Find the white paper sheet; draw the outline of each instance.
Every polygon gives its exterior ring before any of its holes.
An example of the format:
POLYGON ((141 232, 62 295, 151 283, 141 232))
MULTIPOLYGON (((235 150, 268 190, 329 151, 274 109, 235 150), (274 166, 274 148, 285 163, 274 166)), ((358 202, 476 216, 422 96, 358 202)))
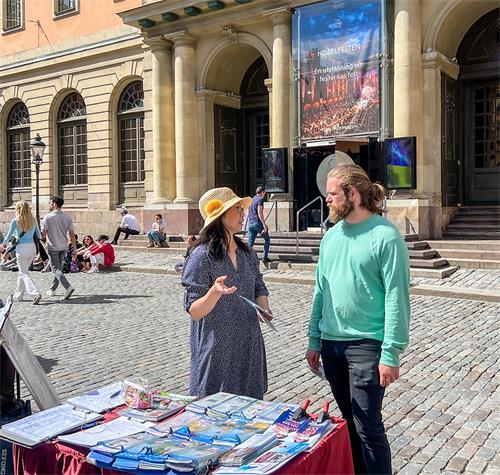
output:
POLYGON ((101 424, 92 427, 75 433, 61 436, 57 438, 63 442, 81 446, 90 447, 97 445, 100 442, 112 440, 138 433, 143 431, 155 424, 148 422, 139 422, 123 417, 118 417, 117 419, 101 424))

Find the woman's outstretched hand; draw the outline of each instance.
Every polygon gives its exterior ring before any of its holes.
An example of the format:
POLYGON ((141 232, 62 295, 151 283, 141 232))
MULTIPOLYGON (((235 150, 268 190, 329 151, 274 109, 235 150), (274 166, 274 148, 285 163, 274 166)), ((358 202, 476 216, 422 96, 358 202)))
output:
POLYGON ((228 287, 226 286, 225 281, 227 279, 227 275, 225 275, 217 278, 216 278, 214 283, 212 287, 217 293, 222 294, 231 294, 237 291, 237 287, 236 286, 228 287))

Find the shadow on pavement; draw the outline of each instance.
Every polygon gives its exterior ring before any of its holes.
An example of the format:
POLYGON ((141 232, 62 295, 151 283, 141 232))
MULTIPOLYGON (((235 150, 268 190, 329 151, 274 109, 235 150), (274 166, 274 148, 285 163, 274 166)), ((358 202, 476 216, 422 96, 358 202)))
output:
POLYGON ((91 304, 108 303, 112 303, 120 300, 138 298, 150 298, 154 296, 150 295, 113 295, 87 295, 83 296, 73 295, 70 299, 66 300, 62 299, 56 300, 45 300, 40 303, 40 305, 67 304, 91 304))
POLYGON ((59 359, 49 358, 45 358, 41 356, 36 356, 37 359, 41 365, 47 375, 48 375, 57 363, 59 359))

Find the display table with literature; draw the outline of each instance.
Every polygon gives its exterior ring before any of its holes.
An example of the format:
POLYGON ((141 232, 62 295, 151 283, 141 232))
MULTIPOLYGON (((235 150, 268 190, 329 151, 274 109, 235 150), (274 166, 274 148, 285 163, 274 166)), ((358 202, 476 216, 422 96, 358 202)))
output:
MULTIPOLYGON (((94 475, 98 474, 107 475, 120 473, 116 471, 100 468, 89 464, 86 460, 88 449, 72 447, 66 444, 55 442, 44 444, 33 449, 14 445, 14 465, 16 475, 28 474, 33 475, 57 474, 68 475, 94 475)), ((334 418, 338 426, 314 447, 313 451, 300 454, 276 472, 274 474, 285 475, 354 474, 349 438, 346 422, 342 419, 334 418)), ((106 417, 115 417, 113 414, 106 417)))
POLYGON ((354 473, 348 433, 345 420, 328 417, 328 408, 317 414, 306 414, 304 403, 300 408, 297 404, 258 400, 250 397, 221 392, 200 399, 164 392, 148 396, 146 407, 138 407, 142 402, 129 395, 137 393, 135 383, 124 382, 111 384, 70 399, 66 402, 17 421, 3 425, 0 429, 0 437, 13 443, 14 469, 17 474, 43 475, 48 473, 70 475, 125 473, 171 475, 176 473, 227 475, 246 473, 255 475, 276 473, 283 474, 354 473))

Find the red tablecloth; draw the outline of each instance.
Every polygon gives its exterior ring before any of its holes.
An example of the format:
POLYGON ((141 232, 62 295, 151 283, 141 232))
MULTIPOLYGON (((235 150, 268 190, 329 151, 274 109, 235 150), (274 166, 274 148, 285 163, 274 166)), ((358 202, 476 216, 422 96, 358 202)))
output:
MULTIPOLYGON (((115 475, 119 472, 98 468, 86 462, 86 456, 89 450, 73 448, 65 444, 52 442, 30 449, 14 445, 14 467, 16 475, 101 475, 115 475)), ((279 475, 348 475, 354 473, 348 432, 346 422, 342 419, 334 419, 338 424, 337 428, 321 441, 317 445, 312 452, 299 455, 275 473, 279 475)))

